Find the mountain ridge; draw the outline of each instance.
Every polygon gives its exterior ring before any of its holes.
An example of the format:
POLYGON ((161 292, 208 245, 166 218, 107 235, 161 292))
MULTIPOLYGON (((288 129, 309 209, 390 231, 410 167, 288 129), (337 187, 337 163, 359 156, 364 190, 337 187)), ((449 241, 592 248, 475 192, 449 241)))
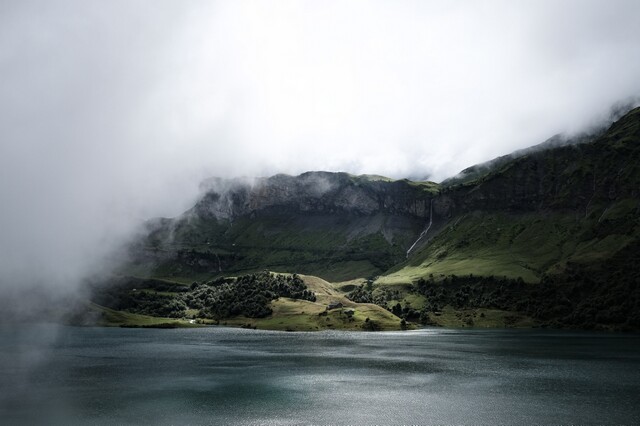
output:
MULTIPOLYGON (((159 220, 149 224, 148 235, 131 247, 132 262, 124 269, 132 275, 188 280, 249 273, 265 269, 316 275, 333 282, 361 278, 374 282, 373 291, 396 287, 406 308, 406 296, 417 295, 415 285, 422 280, 440 281, 455 276, 480 277, 535 284, 554 282, 574 288, 589 274, 604 285, 616 271, 608 263, 620 265, 634 256, 633 249, 640 239, 639 204, 640 173, 636 166, 640 161, 640 108, 634 108, 601 133, 583 137, 577 145, 553 139, 539 148, 491 164, 467 180, 438 183, 396 180, 370 175, 356 176, 345 173, 309 172, 296 176, 280 175, 255 179, 209 179, 204 185, 204 196, 179 218, 159 220)), ((631 285, 638 273, 632 264, 622 281, 633 296, 624 304, 626 313, 638 311, 637 288, 631 285)), ((413 297, 414 305, 432 306, 425 295, 413 297)), ((598 291, 590 287, 580 299, 586 300, 598 291)), ((522 288, 523 294, 532 294, 528 286, 522 288)), ((578 302, 570 311, 581 310, 578 302)))

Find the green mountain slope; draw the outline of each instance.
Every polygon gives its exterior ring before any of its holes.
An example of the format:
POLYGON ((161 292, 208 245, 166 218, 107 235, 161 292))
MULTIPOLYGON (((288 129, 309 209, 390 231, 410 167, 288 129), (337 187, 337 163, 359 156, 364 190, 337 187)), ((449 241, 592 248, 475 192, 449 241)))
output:
POLYGON ((401 282, 435 274, 466 274, 507 276, 513 278, 521 277, 527 282, 538 282, 546 274, 560 274, 570 263, 593 269, 636 241, 640 234, 639 220, 640 162, 640 109, 634 109, 602 135, 589 143, 559 147, 518 157, 465 184, 446 187, 434 202, 436 213, 448 218, 440 233, 433 237, 404 264, 397 266, 379 281, 387 283, 401 282))
POLYGON ((635 109, 613 124, 607 131, 585 143, 552 148, 497 162, 494 167, 461 184, 446 185, 434 202, 434 209, 445 224, 427 238, 410 258, 390 270, 376 281, 378 289, 395 288, 407 309, 407 301, 414 300, 411 309, 425 313, 451 306, 459 310, 497 308, 533 318, 541 324, 564 327, 630 329, 640 329, 640 168, 640 109, 635 109))
POLYGON ((343 173, 310 172, 296 177, 280 175, 251 182, 240 180, 213 180, 204 196, 194 207, 179 218, 157 220, 149 224, 149 236, 132 248, 134 262, 126 268, 129 274, 190 279, 241 273, 267 269, 316 275, 329 280, 341 280, 378 275, 405 258, 406 249, 422 228, 430 201, 437 192, 438 185, 430 182, 395 181, 375 176, 353 176, 343 173))
MULTIPOLYGON (((633 109, 605 130, 574 140, 555 138, 534 149, 522 151, 475 168, 441 184, 395 180, 373 175, 355 176, 344 173, 311 172, 296 176, 279 175, 253 180, 207 180, 203 196, 193 208, 177 218, 149 221, 147 236, 131 247, 131 262, 120 271, 125 275, 189 283, 219 276, 235 276, 265 269, 318 276, 333 282, 367 277, 372 283, 366 288, 348 284, 351 297, 364 302, 372 301, 410 320, 444 324, 455 324, 455 318, 436 315, 437 310, 452 313, 480 309, 507 323, 610 328, 640 328, 640 296, 637 284, 640 278, 640 108, 633 109)), ((460 323, 481 321, 476 312, 460 323)))

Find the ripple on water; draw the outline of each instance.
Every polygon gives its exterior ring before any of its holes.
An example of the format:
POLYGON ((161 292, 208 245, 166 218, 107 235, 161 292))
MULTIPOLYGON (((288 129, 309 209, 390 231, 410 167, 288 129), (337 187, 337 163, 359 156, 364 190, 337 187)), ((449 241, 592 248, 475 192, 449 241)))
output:
POLYGON ((463 424, 600 423, 640 424, 637 396, 640 392, 640 336, 629 335, 526 330, 455 330, 437 329, 384 333, 327 332, 311 333, 287 333, 233 329, 218 327, 183 330, 147 330, 51 327, 27 328, 23 330, 0 330, 0 417, 10 424, 343 424, 408 424, 459 423, 463 424))

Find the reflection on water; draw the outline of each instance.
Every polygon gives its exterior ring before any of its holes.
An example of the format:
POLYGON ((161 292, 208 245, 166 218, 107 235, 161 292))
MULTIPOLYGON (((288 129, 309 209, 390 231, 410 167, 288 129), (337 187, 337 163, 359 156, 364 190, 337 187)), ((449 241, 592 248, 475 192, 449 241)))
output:
POLYGON ((7 424, 404 424, 497 424, 562 424, 640 424, 640 335, 587 333, 529 330, 448 330, 436 329, 391 333, 352 333, 346 332, 284 333, 221 328, 161 330, 77 328, 44 325, 0 330, 0 419, 7 424))

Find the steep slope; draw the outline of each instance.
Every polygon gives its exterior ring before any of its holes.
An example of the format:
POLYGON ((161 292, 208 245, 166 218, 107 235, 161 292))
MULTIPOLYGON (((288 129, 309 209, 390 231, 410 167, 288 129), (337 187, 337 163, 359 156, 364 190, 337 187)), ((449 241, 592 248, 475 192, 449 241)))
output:
POLYGON ((532 317, 543 324, 565 327, 620 329, 640 329, 640 168, 640 109, 634 109, 591 142, 534 152, 503 163, 472 181, 443 188, 434 201, 434 212, 447 223, 406 261, 393 268, 375 282, 378 289, 395 288, 406 309, 408 300, 414 300, 409 311, 424 318, 428 313, 450 305, 458 309, 481 308, 496 308, 532 317))
POLYGON ((449 220, 440 233, 410 259, 379 281, 387 283, 409 281, 432 274, 469 274, 520 277, 529 282, 537 282, 546 274, 561 273, 569 262, 593 268, 636 240, 640 234, 638 218, 640 182, 640 109, 636 108, 612 125, 605 133, 591 142, 538 151, 513 159, 473 181, 444 188, 434 202, 435 215, 449 220))
POLYGON ((134 263, 126 268, 129 274, 190 279, 265 269, 288 271, 317 275, 327 279, 337 280, 378 275, 403 259, 407 249, 421 231, 429 211, 430 201, 437 192, 437 185, 429 182, 396 181, 374 176, 354 176, 343 173, 309 172, 296 177, 281 175, 251 181, 212 179, 206 183, 206 192, 194 208, 178 218, 157 220, 149 224, 149 236, 133 248, 134 263))

